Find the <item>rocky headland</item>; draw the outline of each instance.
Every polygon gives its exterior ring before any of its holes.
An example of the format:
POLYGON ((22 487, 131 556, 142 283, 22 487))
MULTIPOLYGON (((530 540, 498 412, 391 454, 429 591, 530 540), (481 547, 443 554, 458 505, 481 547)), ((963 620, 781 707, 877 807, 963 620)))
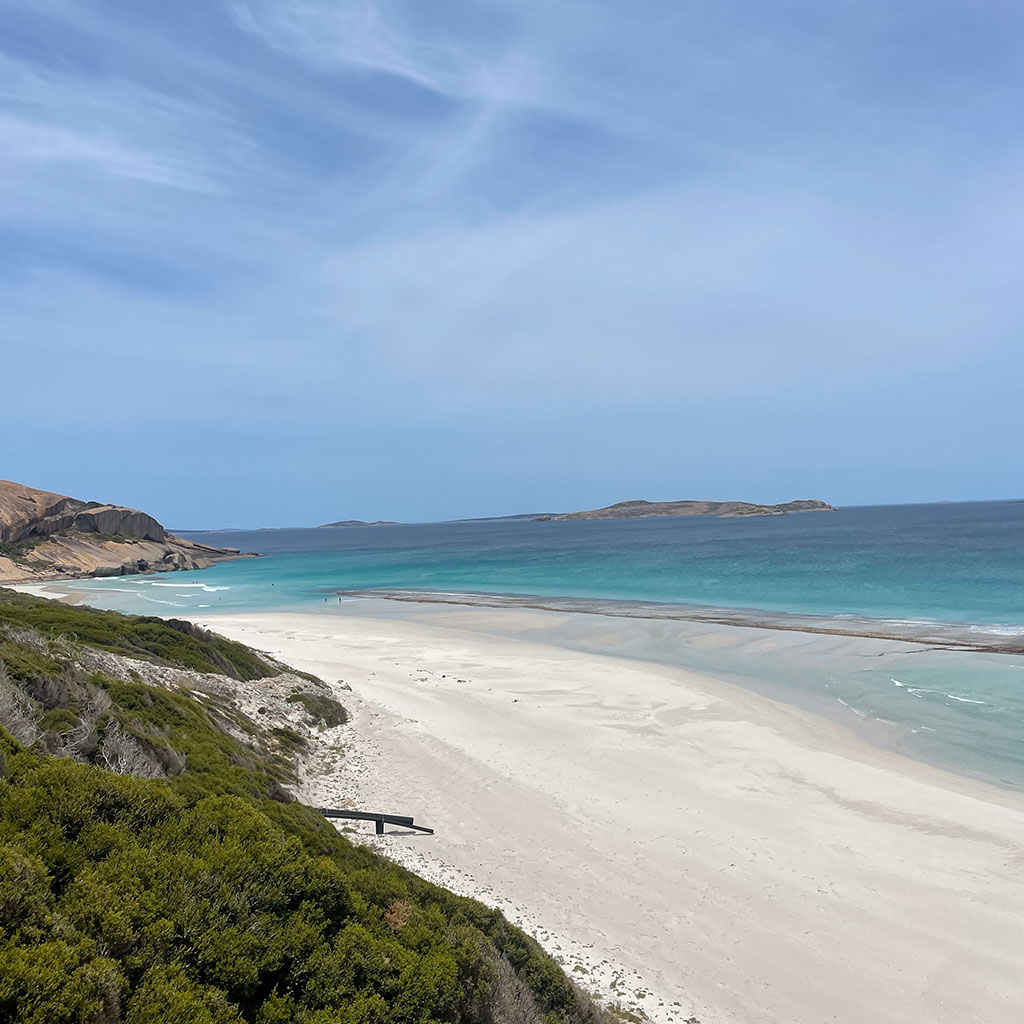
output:
POLYGON ((65 495, 40 490, 0 479, 0 582, 29 582, 71 577, 91 577, 201 569, 223 560, 251 556, 236 549, 204 545, 169 534, 159 522, 146 513, 128 507, 81 500, 65 495))
POLYGON ((693 516, 710 515, 724 517, 772 516, 798 512, 835 510, 832 505, 817 499, 802 499, 774 505, 764 505, 738 501, 721 501, 687 500, 655 502, 638 499, 622 502, 597 509, 570 513, 541 515, 533 517, 533 521, 550 521, 594 519, 693 516))

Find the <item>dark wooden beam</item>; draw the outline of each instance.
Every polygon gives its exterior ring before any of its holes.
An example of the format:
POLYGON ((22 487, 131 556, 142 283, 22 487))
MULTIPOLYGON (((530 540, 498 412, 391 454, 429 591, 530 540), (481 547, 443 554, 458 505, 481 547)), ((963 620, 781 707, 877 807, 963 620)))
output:
POLYGON ((385 823, 392 824, 414 829, 429 834, 434 834, 433 830, 425 826, 415 824, 413 817, 409 816, 350 810, 323 808, 317 809, 324 817, 374 821, 376 826, 376 834, 383 834, 385 823))

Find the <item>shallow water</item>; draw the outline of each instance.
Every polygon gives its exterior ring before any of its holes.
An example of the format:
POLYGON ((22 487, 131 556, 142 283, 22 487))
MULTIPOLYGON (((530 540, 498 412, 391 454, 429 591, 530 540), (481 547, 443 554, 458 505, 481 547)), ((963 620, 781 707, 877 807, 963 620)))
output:
POLYGON ((820 701, 868 729, 872 723, 909 753, 1011 784, 1024 785, 1024 659, 1017 655, 932 649, 944 639, 1019 646, 1024 636, 1024 502, 871 507, 755 519, 696 518, 532 523, 520 521, 434 524, 190 535, 204 542, 260 551, 267 557, 218 565, 202 573, 123 578, 70 585, 89 593, 88 602, 129 611, 200 617, 221 612, 332 606, 369 590, 459 595, 515 595, 564 600, 612 619, 623 614, 714 616, 726 608, 733 621, 782 626, 779 643, 746 651, 743 644, 703 647, 684 641, 685 630, 622 630, 600 644, 585 626, 573 641, 593 649, 661 660, 820 701), (924 644, 842 639, 833 646, 801 643, 801 628, 897 635, 929 641, 924 644))

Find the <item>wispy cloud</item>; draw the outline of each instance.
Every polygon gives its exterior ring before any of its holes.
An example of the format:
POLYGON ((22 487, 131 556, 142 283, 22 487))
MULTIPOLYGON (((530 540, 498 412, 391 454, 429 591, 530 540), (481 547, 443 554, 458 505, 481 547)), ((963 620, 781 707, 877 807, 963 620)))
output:
POLYGON ((20 165, 29 165, 29 173, 33 173, 32 164, 73 164, 91 168, 119 177, 129 178, 158 185, 189 189, 209 188, 209 181, 193 168, 180 167, 158 154, 135 149, 101 133, 89 134, 58 126, 43 125, 0 113, 0 168, 11 169, 20 165))
MULTIPOLYGON (((816 2, 653 3, 642 18, 614 3, 570 0, 235 0, 124 4, 110 0, 0 4, 0 338, 10 375, 36 382, 39 351, 49 354, 45 389, 29 385, 4 396, 5 475, 16 476, 13 424, 29 422, 58 439, 87 429, 98 453, 111 438, 124 446, 124 427, 240 449, 237 472, 272 451, 271 473, 288 474, 288 451, 353 474, 338 486, 370 492, 399 477, 396 451, 451 482, 450 506, 424 490, 419 508, 378 510, 389 515, 463 514, 491 437, 530 485, 570 486, 644 465, 650 493, 680 494, 669 473, 702 466, 695 488, 711 495, 717 472, 764 473, 800 480, 790 454, 801 409, 817 417, 800 459, 828 470, 838 445, 855 461, 854 435, 899 471, 893 437, 957 407, 980 451, 999 402, 985 390, 1024 372, 1019 345, 1022 211, 1015 189, 1024 161, 1015 133, 1024 29, 996 2, 959 8, 877 0, 835 6, 825 18, 816 2), (759 438, 757 458, 743 452, 742 429, 759 438), (732 423, 730 440, 705 427, 732 423)), ((519 503, 495 490, 489 509, 519 503)))
MULTIPOLYGON (((231 0, 230 8, 241 27, 279 49, 328 66, 349 66, 394 76, 443 95, 462 98, 509 99, 525 95, 537 70, 518 45, 527 8, 501 2, 478 6, 469 22, 470 32, 449 24, 440 10, 401 0, 348 0, 344 4, 322 0, 231 0)), ((450 13, 465 14, 465 5, 447 5, 450 13)))
POLYGON ((214 113, 173 96, 115 77, 77 74, 66 70, 40 68, 25 60, 0 56, 0 162, 9 169, 26 163, 30 168, 40 164, 77 165, 96 171, 162 186, 194 190, 212 190, 239 148, 230 149, 215 163, 208 148, 213 135, 229 136, 232 128, 214 113))
POLYGON ((523 412, 556 405, 583 414, 600 395, 622 404, 683 401, 757 402, 769 385, 774 401, 826 405, 839 393, 871 389, 881 378, 924 380, 970 362, 987 348, 990 358, 1001 358, 1020 312, 1012 291, 1019 272, 1011 261, 991 262, 991 219, 1010 196, 988 197, 986 214, 975 203, 959 204, 929 222, 911 213, 896 214, 885 224, 866 223, 833 202, 795 193, 753 199, 734 182, 687 195, 655 194, 554 217, 508 218, 504 223, 434 230, 332 258, 322 293, 331 297, 330 317, 344 323, 392 373, 420 383, 444 405, 523 412))

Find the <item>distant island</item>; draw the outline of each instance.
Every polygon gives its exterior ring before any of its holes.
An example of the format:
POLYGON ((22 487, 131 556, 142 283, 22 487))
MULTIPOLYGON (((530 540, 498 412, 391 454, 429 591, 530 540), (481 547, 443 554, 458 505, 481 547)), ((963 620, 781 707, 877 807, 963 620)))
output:
POLYGON ((344 520, 321 525, 315 528, 321 529, 362 526, 400 525, 395 521, 374 521, 344 520))
POLYGON ((0 582, 33 582, 68 577, 91 577, 201 569, 223 560, 251 557, 235 548, 212 547, 169 534, 153 517, 136 509, 73 498, 66 495, 34 489, 11 481, 0 480, 0 582))
POLYGON ((553 514, 536 512, 532 513, 515 514, 495 516, 475 517, 445 520, 442 522, 451 523, 499 522, 504 522, 530 520, 537 520, 553 514))
POLYGON ((796 512, 827 511, 835 510, 832 505, 817 499, 802 499, 774 505, 764 505, 738 501, 723 501, 685 500, 661 502, 652 502, 640 499, 622 502, 597 509, 561 514, 546 514, 533 517, 532 522, 547 521, 657 517, 701 516, 707 515, 725 517, 774 516, 796 512))

